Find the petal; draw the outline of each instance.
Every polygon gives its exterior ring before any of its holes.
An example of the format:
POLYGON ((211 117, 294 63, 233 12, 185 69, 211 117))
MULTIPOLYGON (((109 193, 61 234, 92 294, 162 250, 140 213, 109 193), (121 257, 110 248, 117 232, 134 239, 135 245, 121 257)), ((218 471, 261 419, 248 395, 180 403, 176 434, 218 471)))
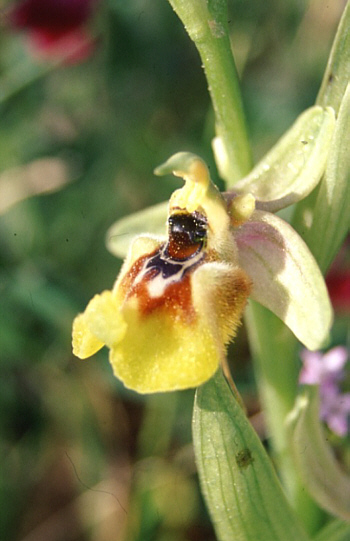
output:
POLYGON ((137 236, 147 232, 156 235, 165 235, 166 231, 166 225, 168 210, 168 202, 163 202, 127 216, 119 220, 112 225, 107 232, 106 239, 107 249, 114 255, 123 259, 126 255, 133 239, 137 236))
POLYGON ((66 64, 75 64, 86 60, 93 52, 96 44, 92 36, 84 29, 77 28, 69 32, 64 32, 57 34, 44 30, 39 30, 33 31, 29 34, 30 38, 30 44, 33 54, 44 59, 61 60, 66 64))
POLYGON ((127 330, 124 338, 120 344, 111 350, 110 359, 115 375, 124 382, 126 386, 140 393, 149 393, 196 387, 211 377, 216 370, 220 361, 220 355, 215 338, 210 329, 201 320, 190 325, 165 310, 161 310, 140 318, 138 311, 130 307, 123 313, 127 324, 127 330))
POLYGON ((275 212, 300 200, 307 196, 319 182, 324 171, 335 123, 335 116, 332 108, 323 108, 319 106, 314 106, 303 113, 289 130, 247 176, 235 185, 234 190, 238 192, 250 192, 257 198, 257 207, 271 212, 275 212))
POLYGON ((99 295, 96 295, 89 303, 84 313, 77 316, 73 324, 73 353, 82 359, 92 355, 104 345, 111 347, 120 341, 125 333, 126 329, 126 324, 122 317, 118 303, 111 291, 105 291, 99 295))
POLYGON ((73 354, 82 359, 84 359, 91 356, 104 346, 104 343, 99 340, 94 334, 92 334, 85 320, 84 314, 79 314, 74 320, 73 324, 72 339, 73 354))
POLYGON ((303 350, 300 355, 303 362, 303 366, 301 370, 299 379, 299 383, 304 384, 312 385, 321 383, 323 373, 322 358, 322 354, 319 352, 314 352, 306 350, 303 350))
POLYGON ((198 311, 212 329, 218 329, 218 344, 227 344, 235 334, 237 326, 239 325, 246 302, 251 290, 251 282, 245 272, 240 268, 224 262, 211 262, 200 267, 194 274, 192 282, 192 287, 193 301, 198 311))
POLYGON ((345 437, 348 432, 349 423, 348 420, 348 414, 344 412, 337 412, 335 413, 330 413, 325 416, 324 415, 324 419, 331 431, 341 437, 345 437))
POLYGON ((338 346, 331 349, 323 356, 323 360, 326 370, 330 372, 338 372, 342 370, 348 358, 348 352, 346 347, 342 346, 338 346))
POLYGON ((242 270, 229 264, 213 262, 204 264, 193 272, 190 281, 190 292, 184 282, 173 284, 165 291, 163 299, 150 299, 154 303, 151 311, 149 303, 142 305, 142 298, 133 298, 125 303, 122 311, 124 320, 127 324, 127 331, 122 341, 112 349, 110 359, 116 376, 123 381, 125 385, 141 393, 157 392, 196 387, 209 379, 217 369, 225 353, 225 344, 232 337, 239 322, 250 288, 250 281, 242 270))
POLYGON ((291 226, 276 216, 262 211, 256 211, 251 220, 238 229, 235 236, 239 252, 239 258, 240 264, 253 281, 252 297, 275 313, 279 318, 283 320, 296 336, 308 349, 312 350, 320 348, 328 336, 332 320, 332 310, 327 291, 322 275, 313 257, 305 244, 291 226))

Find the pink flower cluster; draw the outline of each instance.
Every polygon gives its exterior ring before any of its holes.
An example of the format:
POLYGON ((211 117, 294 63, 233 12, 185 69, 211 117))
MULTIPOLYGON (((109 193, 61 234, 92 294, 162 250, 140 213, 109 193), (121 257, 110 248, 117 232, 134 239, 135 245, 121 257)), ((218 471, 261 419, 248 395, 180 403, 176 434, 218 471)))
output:
POLYGON ((320 417, 328 426, 332 431, 340 436, 345 436, 349 431, 350 401, 350 393, 341 392, 339 385, 344 378, 344 368, 348 358, 348 352, 346 348, 341 345, 330 350, 325 354, 303 350, 301 354, 301 358, 303 362, 303 367, 300 374, 299 382, 303 384, 320 386, 320 417))

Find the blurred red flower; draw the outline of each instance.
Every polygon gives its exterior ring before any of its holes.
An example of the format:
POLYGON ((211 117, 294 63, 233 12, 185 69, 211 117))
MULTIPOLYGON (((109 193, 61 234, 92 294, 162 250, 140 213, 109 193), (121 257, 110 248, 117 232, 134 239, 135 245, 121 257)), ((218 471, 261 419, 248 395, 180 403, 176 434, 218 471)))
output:
POLYGON ((30 44, 35 52, 41 56, 46 57, 62 58, 65 62, 73 63, 81 61, 90 55, 94 47, 94 40, 87 30, 86 25, 98 0, 24 0, 11 4, 6 14, 6 20, 9 26, 14 29, 27 32, 30 44))
POLYGON ((328 290, 334 310, 339 313, 350 314, 350 235, 346 240, 330 269, 326 277, 326 282, 328 290))

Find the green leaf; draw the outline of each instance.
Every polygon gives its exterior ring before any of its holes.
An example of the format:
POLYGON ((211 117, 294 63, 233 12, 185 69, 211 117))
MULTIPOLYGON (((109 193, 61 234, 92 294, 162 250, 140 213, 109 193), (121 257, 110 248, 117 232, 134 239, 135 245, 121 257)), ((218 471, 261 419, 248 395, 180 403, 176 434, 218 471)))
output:
POLYGON ((331 106, 337 113, 350 78, 350 34, 349 30, 350 26, 350 3, 347 2, 340 22, 337 31, 334 41, 324 76, 317 99, 317 104, 324 106, 331 106))
POLYGON ((157 236, 164 236, 166 233, 166 225, 168 209, 168 202, 163 202, 127 216, 119 220, 112 225, 107 232, 106 237, 106 245, 108 250, 114 255, 123 259, 127 255, 129 247, 133 239, 140 234, 145 233, 157 236))
POLYGON ((295 203, 305 197, 313 190, 320 180, 324 171, 335 124, 335 116, 332 108, 323 108, 315 106, 302 113, 294 124, 248 175, 235 185, 235 191, 253 194, 257 198, 257 207, 274 212, 295 203))
POLYGON ((313 539, 313 541, 349 541, 350 537, 350 524, 339 520, 334 520, 322 529, 313 539))
POLYGON ((290 442, 296 466, 306 489, 320 506, 329 512, 345 520, 350 520, 350 477, 342 470, 326 440, 319 418, 319 395, 317 386, 308 386, 302 395, 298 398, 294 409, 289 417, 290 442))
POLYGON ((332 309, 327 290, 322 275, 314 258, 306 245, 290 225, 277 216, 261 211, 255 211, 251 219, 236 231, 235 237, 239 251, 239 261, 241 265, 253 281, 253 288, 251 297, 276 314, 292 331, 295 335, 309 350, 319 349, 327 341, 332 321, 332 309))
POLYGON ((197 390, 194 409, 193 430, 195 453, 202 488, 218 537, 219 541, 307 541, 308 537, 299 524, 285 497, 277 477, 266 452, 233 394, 222 374, 220 370, 212 379, 197 390))
POLYGON ((320 184, 313 207, 309 208, 307 202, 299 207, 294 218, 294 223, 313 253, 323 271, 327 269, 338 251, 344 238, 348 232, 350 223, 350 151, 350 84, 348 86, 341 104, 329 153, 325 174, 320 184))

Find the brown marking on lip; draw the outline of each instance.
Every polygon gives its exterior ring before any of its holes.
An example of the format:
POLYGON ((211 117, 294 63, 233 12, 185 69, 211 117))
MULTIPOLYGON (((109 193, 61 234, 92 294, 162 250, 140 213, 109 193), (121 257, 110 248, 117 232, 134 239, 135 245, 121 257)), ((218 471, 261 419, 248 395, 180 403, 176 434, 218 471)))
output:
POLYGON ((152 252, 149 254, 145 254, 135 261, 123 278, 119 286, 125 296, 128 296, 130 291, 137 276, 143 267, 145 261, 153 257, 162 247, 161 247, 152 252))
POLYGON ((148 282, 152 279, 152 275, 145 276, 144 279, 132 287, 128 297, 135 295, 138 300, 138 308, 143 315, 148 315, 155 311, 162 310, 185 319, 187 323, 193 322, 195 318, 195 311, 193 307, 191 289, 190 274, 186 274, 181 281, 170 283, 165 289, 163 294, 158 297, 150 297, 148 290, 148 282))
POLYGON ((195 311, 193 307, 192 300, 190 276, 191 272, 186 273, 180 281, 173 282, 166 286, 163 294, 158 297, 150 297, 148 289, 148 284, 156 277, 158 273, 156 268, 150 268, 140 281, 135 283, 137 277, 144 265, 145 261, 156 255, 158 251, 161 251, 162 247, 149 254, 141 257, 134 263, 121 282, 119 286, 124 294, 125 302, 132 297, 136 297, 138 301, 138 309, 144 316, 158 310, 164 310, 171 313, 175 316, 179 315, 189 323, 195 321, 195 311))

